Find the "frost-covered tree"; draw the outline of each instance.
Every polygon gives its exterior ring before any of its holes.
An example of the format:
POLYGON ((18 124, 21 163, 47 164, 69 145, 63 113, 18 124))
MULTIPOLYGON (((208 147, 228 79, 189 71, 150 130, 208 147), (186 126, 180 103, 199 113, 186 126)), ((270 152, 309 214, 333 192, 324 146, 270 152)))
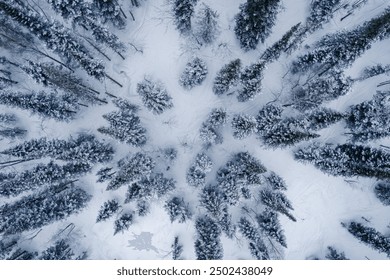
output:
POLYGON ((374 192, 376 196, 384 205, 389 206, 390 206, 390 183, 388 182, 380 182, 375 186, 374 191, 374 192))
POLYGON ((365 142, 371 140, 386 137, 390 135, 390 101, 388 97, 389 92, 378 92, 372 100, 363 102, 356 105, 351 106, 346 117, 347 128, 349 128, 351 137, 353 141, 365 142))
POLYGON ((123 14, 121 10, 121 7, 118 0, 93 0, 93 8, 96 9, 97 13, 103 21, 104 22, 110 21, 114 26, 121 29, 125 27, 126 23, 126 21, 123 14))
POLYGON ((124 232, 124 231, 129 229, 130 225, 132 225, 133 221, 133 214, 131 213, 124 213, 126 214, 122 214, 114 223, 114 235, 115 235, 120 232, 124 232))
POLYGON ((280 224, 277 213, 269 209, 267 209, 260 214, 256 216, 256 220, 262 233, 278 242, 281 245, 287 249, 286 238, 280 224))
POLYGON ((151 157, 144 153, 139 152, 134 155, 126 157, 119 161, 118 164, 119 170, 115 174, 113 178, 109 183, 107 189, 109 190, 113 190, 117 189, 121 186, 130 182, 139 180, 150 175, 155 165, 154 161, 151 157))
POLYGON ((301 31, 300 29, 301 23, 298 23, 285 33, 282 38, 273 44, 273 45, 266 49, 260 58, 261 59, 268 63, 270 63, 278 59, 282 54, 282 53, 291 51, 294 48, 300 32, 301 31))
POLYGON ((387 257, 390 257, 390 239, 379 232, 373 228, 365 226, 360 223, 352 221, 347 224, 343 224, 344 227, 356 238, 360 241, 371 247, 379 252, 387 254, 387 257))
POLYGON ((221 230, 218 225, 214 220, 207 216, 202 216, 197 218, 195 225, 196 230, 197 234, 197 238, 195 242, 195 248, 196 258, 199 260, 213 260, 222 259, 223 255, 223 250, 222 245, 220 240, 221 230))
POLYGON ((200 205, 204 207, 210 214, 218 220, 222 217, 227 207, 227 205, 225 195, 217 186, 208 186, 203 188, 199 199, 200 205))
POLYGON ((305 111, 319 107, 323 102, 330 101, 335 99, 348 93, 351 89, 353 82, 350 78, 345 76, 340 70, 331 70, 326 73, 326 75, 323 75, 312 80, 305 85, 294 90, 292 94, 293 107, 301 111, 305 111))
POLYGON ((147 142, 146 130, 141 124, 140 118, 136 113, 138 110, 136 106, 131 104, 125 100, 117 100, 116 105, 121 109, 118 111, 114 111, 102 116, 109 122, 110 126, 108 127, 102 127, 98 128, 98 131, 103 134, 106 134, 120 141, 136 147, 142 146, 147 142))
POLYGON ((0 259, 6 259, 6 258, 14 249, 14 248, 18 243, 18 238, 14 238, 2 238, 2 240, 0 240, 0 259))
POLYGON ((177 28, 181 34, 186 35, 190 33, 191 29, 191 18, 193 14, 195 9, 195 5, 197 4, 198 0, 173 0, 172 7, 174 18, 174 22, 177 28))
POLYGON ((0 113, 0 123, 6 124, 8 125, 13 124, 17 122, 17 118, 15 114, 7 113, 0 113))
POLYGON ((273 172, 272 172, 267 176, 265 177, 266 181, 273 191, 283 191, 287 190, 287 187, 285 182, 280 176, 273 172))
POLYGON ((236 15, 235 20, 236 24, 234 30, 237 37, 240 43, 241 48, 247 51, 256 48, 259 41, 263 43, 267 37, 271 34, 271 29, 275 23, 276 18, 280 5, 280 0, 247 0, 246 3, 240 5, 240 12, 236 15))
POLYGON ((216 108, 211 111, 211 112, 205 122, 203 122, 200 131, 200 136, 202 140, 206 143, 210 145, 213 144, 218 144, 222 143, 223 139, 223 138, 220 132, 221 128, 226 124, 227 120, 227 114, 225 109, 221 108, 216 108))
POLYGON ((326 68, 331 68, 336 66, 341 67, 346 67, 353 63, 357 58, 370 48, 373 42, 387 38, 390 34, 388 23, 388 19, 390 14, 390 10, 388 7, 382 14, 374 18, 351 30, 338 32, 334 34, 327 35, 314 44, 313 49, 306 54, 298 58, 293 64, 293 72, 305 71, 315 66, 320 66, 326 68))
POLYGON ((386 73, 389 73, 390 71, 390 64, 384 65, 378 64, 376 65, 367 67, 363 69, 363 72, 360 78, 358 79, 362 80, 370 78, 376 76, 386 73))
POLYGON ((98 178, 97 182, 101 183, 106 181, 111 180, 116 172, 111 170, 114 168, 110 167, 106 167, 99 170, 96 174, 99 178, 98 178))
POLYGON ((43 260, 73 260, 74 258, 74 253, 71 247, 64 239, 57 241, 54 245, 48 248, 44 251, 41 254, 40 259, 43 260))
POLYGON ((183 251, 183 246, 179 241, 179 237, 175 235, 173 244, 171 245, 172 251, 172 259, 175 260, 179 260, 183 251))
POLYGON ((79 107, 76 102, 75 98, 68 94, 59 94, 52 91, 50 92, 45 92, 41 91, 37 92, 21 92, 3 91, 0 96, 0 104, 9 106, 31 111, 31 112, 40 116, 54 119, 60 121, 69 121, 75 118, 75 116, 79 107))
POLYGON ((312 130, 319 130, 327 127, 343 119, 344 119, 345 115, 341 113, 331 109, 325 108, 319 108, 314 111, 310 113, 305 117, 308 123, 308 128, 312 130))
POLYGON ((73 34, 57 21, 47 21, 37 14, 27 10, 23 7, 14 3, 16 2, 10 3, 4 2, 0 2, 0 11, 6 16, 11 18, 20 25, 26 28, 45 44, 48 49, 52 50, 67 59, 74 61, 79 65, 90 75, 101 81, 105 76, 104 67, 102 63, 94 59, 89 53, 88 49, 82 44, 79 41, 73 34))
POLYGON ((255 132, 257 123, 256 124, 256 119, 252 116, 245 114, 238 114, 233 117, 232 122, 233 133, 233 137, 240 140, 245 138, 249 136, 255 132))
POLYGON ((325 257, 326 259, 331 260, 348 260, 350 259, 346 258, 344 252, 338 252, 334 247, 331 246, 327 247, 328 251, 328 252, 325 257))
POLYGON ((0 129, 0 137, 10 138, 14 139, 15 138, 22 138, 26 136, 27 132, 27 130, 21 128, 15 127, 13 128, 8 128, 0 129))
POLYGON ((183 223, 192 218, 192 214, 189 208, 189 205, 185 203, 183 198, 180 198, 175 196, 169 200, 165 203, 164 207, 168 213, 171 222, 173 222, 177 220, 179 223, 183 223))
POLYGON ((140 95, 145 106, 147 108, 155 114, 160 114, 164 112, 164 111, 173 107, 172 99, 165 88, 163 84, 159 81, 153 81, 146 77, 143 81, 137 84, 137 91, 139 95, 140 95))
POLYGON ((219 33, 219 29, 218 20, 219 15, 207 5, 204 3, 198 4, 195 10, 194 17, 193 32, 198 41, 203 44, 211 44, 215 40, 219 33))
POLYGON ((238 224, 238 226, 239 230, 242 234, 249 242, 249 248, 251 253, 256 259, 261 260, 266 260, 270 259, 268 251, 262 239, 258 230, 250 221, 243 217, 242 216, 238 224))
POLYGON ((270 189, 266 188, 260 191, 260 199, 263 204, 273 210, 281 213, 285 215, 293 221, 295 222, 296 220, 290 212, 289 214, 289 210, 294 210, 291 204, 291 203, 286 196, 282 192, 278 191, 274 191, 270 189))
POLYGON ((361 145, 347 144, 343 144, 335 146, 331 145, 320 145, 316 143, 299 149, 299 150, 295 152, 295 158, 300 161, 313 163, 312 164, 316 167, 326 173, 337 176, 352 176, 375 177, 381 179, 386 179, 390 178, 390 170, 389 166, 390 162, 390 154, 383 150, 361 145))
POLYGON ((183 72, 180 77, 179 84, 186 89, 189 90, 196 86, 201 84, 205 79, 208 72, 206 62, 199 58, 196 58, 191 61, 187 63, 185 68, 183 72))
POLYGON ((48 185, 60 182, 66 180, 74 179, 87 172, 92 168, 88 163, 70 163, 62 166, 58 165, 51 161, 49 164, 39 164, 31 170, 26 170, 18 174, 12 173, 0 175, 6 178, 0 182, 0 195, 8 197, 11 196, 16 196, 23 192, 36 189, 48 185))
POLYGON ((31 195, 26 196, 11 204, 6 204, 0 207, 0 233, 7 235, 19 233, 28 230, 36 229, 56 221, 64 219, 70 215, 78 212, 85 207, 87 203, 90 199, 90 195, 80 188, 76 187, 70 183, 66 183, 58 185, 54 185, 47 189, 41 192, 37 192, 31 195))
POLYGON ((17 248, 16 251, 11 254, 7 259, 8 260, 32 260, 36 259, 36 258, 38 254, 37 252, 30 252, 30 251, 19 248, 17 248))
POLYGON ((1 152, 3 154, 21 158, 22 160, 37 159, 48 157, 55 159, 67 161, 75 161, 85 163, 94 163, 98 162, 103 163, 111 160, 113 155, 114 151, 111 145, 100 142, 93 135, 81 134, 75 138, 71 138, 67 141, 58 139, 49 140, 45 138, 35 139, 30 140, 1 152))
POLYGON ((187 182, 190 186, 199 187, 203 187, 206 183, 206 173, 201 170, 197 169, 195 166, 191 166, 187 172, 186 174, 186 178, 187 182))
POLYGON ((138 200, 136 206, 137 212, 140 217, 146 216, 150 211, 150 203, 148 201, 144 200, 140 199, 142 200, 138 200))
POLYGON ((241 68, 241 61, 240 59, 236 59, 227 64, 223 66, 216 76, 213 85, 213 92, 217 95, 222 95, 226 93, 233 87, 237 85, 239 81, 241 68))
POLYGON ((238 91, 237 100, 240 102, 246 102, 250 100, 254 99, 255 96, 261 92, 262 86, 263 72, 265 68, 265 62, 257 62, 245 68, 241 74, 240 79, 240 88, 238 91))
POLYGON ((257 134, 262 135, 268 134, 271 130, 273 130, 282 119, 282 111, 283 111, 281 107, 273 105, 274 104, 269 104, 260 109, 260 110, 256 117, 257 125, 257 134))
POLYGON ((310 31, 311 32, 312 32, 322 27, 322 25, 326 23, 332 19, 334 11, 337 7, 340 4, 341 0, 315 0, 310 2, 310 14, 308 18, 307 19, 307 24, 306 24, 310 31))
POLYGON ((208 155, 203 152, 196 154, 194 165, 193 166, 197 169, 202 171, 206 173, 211 171, 212 167, 213 167, 213 163, 211 159, 208 155))
POLYGON ((106 220, 115 214, 119 209, 119 203, 115 200, 109 200, 105 202, 104 203, 99 210, 98 215, 96 221, 97 222, 105 221, 106 220))

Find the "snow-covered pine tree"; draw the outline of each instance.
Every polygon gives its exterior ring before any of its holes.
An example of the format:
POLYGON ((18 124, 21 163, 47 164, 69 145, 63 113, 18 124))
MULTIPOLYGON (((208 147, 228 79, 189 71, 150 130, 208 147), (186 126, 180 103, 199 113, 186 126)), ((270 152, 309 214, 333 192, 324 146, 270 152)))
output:
POLYGON ((283 52, 290 52, 295 46, 295 42, 298 38, 296 37, 300 35, 301 29, 300 30, 301 23, 299 23, 290 28, 291 29, 286 32, 280 40, 276 42, 271 46, 267 48, 261 56, 260 59, 264 60, 265 62, 270 63, 279 59, 283 52))
POLYGON ((367 79, 369 78, 386 73, 386 74, 390 72, 390 64, 384 65, 378 64, 376 65, 364 68, 361 77, 358 79, 361 80, 367 79))
POLYGON ((267 209, 260 214, 256 216, 256 220, 259 226, 259 227, 264 235, 268 236, 276 241, 281 245, 286 248, 287 248, 286 239, 284 232, 281 227, 280 222, 278 218, 278 214, 275 212, 267 208, 267 209))
POLYGON ((390 34, 390 30, 388 26, 388 19, 390 14, 390 10, 388 7, 382 14, 374 18, 351 30, 338 32, 334 34, 326 35, 316 43, 313 45, 313 50, 304 55, 299 57, 293 64, 292 72, 296 73, 302 71, 306 71, 314 66, 321 67, 324 69, 329 69, 337 66, 341 68, 347 67, 367 50, 369 49, 374 41, 386 39, 390 34))
POLYGON ((345 115, 341 113, 331 109, 322 107, 324 108, 319 108, 314 111, 310 113, 305 117, 308 122, 308 125, 309 129, 314 130, 319 130, 327 127, 341 120, 345 117, 345 115))
POLYGON ((285 215, 290 219, 295 222, 296 220, 293 215, 288 211, 290 210, 294 210, 292 206, 290 201, 288 199, 282 192, 278 191, 274 191, 270 189, 266 188, 260 191, 260 199, 263 204, 273 210, 281 213, 285 215))
POLYGON ((249 136, 255 132, 257 123, 256 124, 256 119, 252 116, 245 114, 239 114, 234 116, 232 120, 233 136, 235 138, 241 140, 249 136))
POLYGON ((377 183, 374 189, 374 192, 376 196, 384 205, 389 206, 390 206, 390 183, 386 181, 385 182, 381 182, 377 183))
POLYGON ((213 163, 211 159, 208 155, 203 152, 196 154, 194 165, 193 166, 197 169, 202 171, 206 173, 210 172, 213 166, 213 163))
POLYGON ((96 10, 96 12, 104 22, 110 21, 114 26, 120 29, 122 29, 125 27, 126 23, 125 17, 122 10, 118 0, 93 0, 92 8, 96 10))
POLYGON ((217 95, 222 95, 226 93, 234 86, 238 84, 240 76, 241 66, 241 60, 239 59, 235 59, 222 67, 220 71, 217 74, 214 81, 213 86, 213 92, 217 95))
POLYGON ((26 136, 27 132, 27 130, 21 128, 15 127, 11 128, 8 128, 0 129, 0 137, 11 138, 11 139, 18 138, 22 138, 26 136))
POLYGON ((174 197, 173 197, 165 203, 164 207, 168 213, 171 222, 173 222, 177 220, 179 223, 183 223, 191 219, 192 215, 192 214, 189 208, 189 205, 185 203, 183 198, 180 198, 176 196, 174 197))
POLYGON ((375 177, 381 179, 386 179, 390 178, 390 168, 388 167, 390 163, 390 154, 381 149, 377 149, 366 146, 350 144, 343 144, 335 146, 331 145, 320 145, 316 143, 299 149, 299 150, 295 152, 295 158, 300 161, 313 163, 312 164, 316 167, 326 173, 337 176, 352 176, 375 177))
POLYGON ((37 92, 33 91, 29 92, 23 92, 3 91, 0 97, 0 104, 31 111, 31 112, 40 116, 55 119, 55 120, 68 122, 74 118, 79 108, 74 97, 68 94, 59 94, 52 91, 48 92, 41 91, 37 92))
POLYGON ((275 23, 276 17, 280 7, 280 0, 247 0, 245 3, 240 5, 240 12, 236 15, 235 20, 236 24, 234 30, 237 37, 240 43, 241 48, 247 51, 256 48, 259 41, 263 43, 267 37, 271 34, 271 29, 275 23))
POLYGON ((354 141, 364 142, 380 138, 386 137, 390 135, 390 101, 388 97, 389 91, 385 92, 378 92, 372 100, 363 102, 359 104, 351 106, 350 109, 347 113, 346 120, 347 126, 350 130, 351 139, 354 141))
POLYGON ((164 111, 173 107, 172 99, 165 88, 163 84, 159 81, 154 81, 149 78, 144 78, 144 80, 137 84, 137 92, 141 97, 145 107, 151 111, 155 114, 162 114, 164 111))
POLYGON ((150 202, 142 199, 140 200, 138 200, 136 206, 137 212, 140 217, 146 216, 150 211, 150 202))
POLYGON ((215 40, 219 33, 218 17, 219 17, 218 13, 210 8, 207 4, 201 3, 196 6, 194 17, 193 32, 198 41, 202 44, 207 44, 205 45, 211 44, 215 40))
POLYGON ((379 232, 373 228, 365 226, 361 223, 352 221, 346 224, 342 224, 355 238, 376 250, 382 253, 385 253, 390 259, 390 239, 379 232))
POLYGON ((189 185, 195 187, 203 187, 206 183, 206 173, 201 170, 197 169, 195 166, 191 166, 187 172, 186 175, 186 180, 189 185))
POLYGON ((114 235, 115 235, 120 232, 124 232, 124 231, 129 229, 130 225, 132 225, 133 221, 133 214, 131 213, 124 213, 126 214, 122 214, 114 223, 114 235))
POLYGON ((225 109, 221 108, 216 108, 211 111, 206 121, 202 123, 202 126, 200 130, 200 136, 202 140, 206 143, 210 145, 213 144, 218 144, 222 143, 223 139, 223 138, 219 130, 226 124, 227 120, 227 114, 225 109))
POLYGON ((90 55, 88 49, 78 41, 79 40, 57 21, 50 22, 44 19, 39 15, 30 11, 19 5, 7 3, 3 1, 4 2, 0 2, 0 10, 5 15, 11 18, 20 25, 26 28, 35 35, 42 41, 43 41, 48 49, 52 50, 65 58, 76 62, 90 75, 101 81, 105 77, 104 66, 90 55))
POLYGON ((43 260, 73 260, 74 258, 74 253, 70 245, 63 239, 58 241, 53 245, 51 246, 41 253, 40 259, 43 260))
POLYGON ((90 199, 90 195, 80 188, 76 187, 71 183, 65 183, 58 185, 54 185, 47 189, 41 192, 37 192, 31 195, 26 196, 15 202, 10 204, 6 204, 0 207, 0 232, 6 235, 10 235, 22 232, 28 230, 36 229, 49 224, 55 221, 62 220, 70 215, 78 212, 85 207, 87 203, 90 199))
POLYGON ((110 167, 105 167, 101 169, 95 174, 99 177, 97 181, 97 182, 101 183, 112 179, 114 174, 117 172, 111 170, 114 168, 110 167))
POLYGON ((114 190, 125 184, 135 181, 141 180, 142 178, 147 177, 151 174, 153 169, 154 169, 155 163, 153 159, 145 153, 137 152, 135 155, 124 158, 118 162, 119 169, 113 178, 109 183, 106 190, 114 190))
POLYGON ((98 215, 96 221, 97 223, 108 219, 116 213, 119 209, 119 204, 116 200, 112 199, 114 200, 109 200, 105 202, 104 203, 101 207, 98 213, 98 215))
POLYGON ((31 170, 26 170, 17 174, 13 173, 7 174, 3 174, 0 176, 4 176, 9 179, 3 179, 0 183, 0 196, 16 196, 23 192, 36 189, 45 186, 61 182, 65 180, 69 180, 74 179, 87 172, 90 171, 91 167, 89 163, 69 163, 65 165, 58 165, 51 161, 49 164, 39 164, 31 170))
POLYGON ((261 260, 266 260, 270 259, 268 251, 262 239, 258 230, 249 220, 242 216, 238 224, 238 226, 239 230, 242 234, 249 242, 249 248, 251 253, 256 259, 261 260))
POLYGON ((176 26, 176 27, 182 35, 186 35, 190 34, 191 30, 191 18, 193 14, 195 9, 195 5, 197 4, 198 0, 173 0, 172 7, 174 18, 174 22, 176 26))
POLYGON ((262 87, 263 71, 265 68, 265 63, 263 61, 252 64, 244 69, 240 76, 240 88, 238 91, 237 100, 240 102, 246 102, 255 98, 255 96, 261 92, 262 87))
POLYGON ((199 199, 200 205, 204 207, 211 215, 213 217, 218 221, 220 220, 223 215, 226 211, 227 205, 225 195, 217 186, 211 186, 211 185, 203 188, 199 199))
POLYGON ((285 182, 280 176, 273 172, 271 172, 267 177, 266 175, 266 180, 271 189, 275 191, 283 191, 287 190, 287 187, 285 182))
POLYGON ((179 237, 175 235, 173 244, 171 245, 172 251, 172 258, 173 260, 177 260, 181 259, 181 255, 183 251, 183 246, 179 241, 179 237))
POLYGON ((208 72, 208 70, 205 62, 201 59, 196 57, 196 58, 186 64, 186 66, 183 72, 180 77, 179 84, 186 89, 189 90, 196 86, 201 84, 205 79, 208 72))
POLYGON ((326 254, 325 258, 329 260, 348 260, 350 259, 346 258, 344 252, 338 252, 334 247, 330 246, 328 246, 327 249, 328 249, 328 253, 326 254))
POLYGON ((215 260, 223 258, 223 250, 222 245, 220 240, 221 230, 216 222, 212 219, 206 215, 197 218, 196 221, 195 226, 197 234, 197 238, 195 242, 195 248, 196 258, 199 260, 215 260))
POLYGON ((102 127, 98 128, 98 131, 103 134, 106 134, 120 141, 136 147, 142 146, 146 143, 147 139, 146 134, 146 129, 143 127, 141 125, 140 119, 136 113, 138 109, 135 105, 129 104, 127 101, 121 100, 118 107, 122 106, 119 111, 114 111, 102 116, 109 122, 110 126, 108 127, 102 127))
POLYGON ((274 104, 269 104, 262 107, 256 117, 257 125, 257 134, 262 135, 268 134, 271 130, 273 130, 282 119, 282 111, 283 111, 281 107, 273 105, 274 104))
POLYGON ((310 32, 313 32, 318 29, 322 27, 322 25, 330 21, 333 17, 334 10, 336 9, 339 4, 340 4, 341 0, 315 0, 310 2, 310 14, 307 20, 306 26, 308 27, 310 32))
POLYGON ((13 237, 11 238, 3 237, 1 241, 0 239, 0 259, 6 259, 6 258, 14 249, 14 248, 18 243, 18 238, 13 237))
POLYGON ((37 252, 30 252, 30 251, 19 248, 18 248, 6 259, 9 260, 32 260, 36 259, 36 258, 38 254, 37 252))

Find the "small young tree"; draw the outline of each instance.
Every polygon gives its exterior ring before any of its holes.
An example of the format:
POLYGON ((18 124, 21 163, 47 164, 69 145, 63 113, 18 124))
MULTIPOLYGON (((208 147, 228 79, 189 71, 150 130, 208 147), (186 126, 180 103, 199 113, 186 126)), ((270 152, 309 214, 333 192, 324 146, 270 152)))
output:
POLYGON ((106 220, 116 213, 119 209, 119 203, 115 200, 107 200, 102 206, 99 211, 96 221, 97 222, 105 221, 106 220))
POLYGON ((346 258, 344 252, 339 252, 333 247, 329 246, 328 248, 327 246, 328 252, 325 257, 326 259, 331 260, 348 260, 350 259, 346 258))
POLYGON ((201 84, 205 79, 208 72, 207 67, 205 62, 199 58, 196 58, 191 61, 187 63, 185 68, 183 72, 180 77, 179 84, 185 88, 185 89, 189 90, 196 86, 201 84))
POLYGON ((183 246, 179 241, 179 237, 177 236, 175 236, 173 244, 171 245, 172 251, 172 259, 175 260, 179 260, 183 251, 183 246))
POLYGON ((163 113, 167 109, 169 109, 173 107, 172 99, 161 82, 159 81, 153 81, 145 78, 143 81, 137 84, 137 91, 139 95, 140 95, 145 106, 147 108, 155 114, 159 114, 163 113))

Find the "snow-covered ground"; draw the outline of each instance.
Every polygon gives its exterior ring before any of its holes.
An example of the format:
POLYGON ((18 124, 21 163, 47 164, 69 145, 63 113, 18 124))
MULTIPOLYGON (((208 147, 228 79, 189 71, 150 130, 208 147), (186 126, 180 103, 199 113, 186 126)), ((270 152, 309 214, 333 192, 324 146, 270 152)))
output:
MULTIPOLYGON (((281 221, 287 240, 287 247, 282 254, 284 259, 324 258, 329 245, 343 251, 349 259, 385 259, 386 255, 377 252, 360 242, 341 226, 341 222, 352 220, 364 221, 386 235, 390 233, 389 207, 383 206, 372 192, 376 181, 372 179, 333 177, 325 174, 309 164, 303 164, 294 160, 293 151, 304 142, 292 148, 274 149, 267 148, 254 136, 241 140, 234 139, 230 125, 233 115, 239 113, 255 115, 262 106, 275 98, 274 94, 280 92, 287 94, 289 82, 282 79, 287 71, 292 58, 303 51, 302 47, 291 56, 282 55, 281 59, 267 67, 263 83, 263 93, 250 102, 238 103, 235 95, 219 97, 212 92, 214 77, 222 66, 234 59, 240 58, 245 66, 257 60, 265 49, 280 38, 294 24, 304 21, 307 15, 310 1, 299 0, 283 0, 283 10, 277 15, 277 22, 270 37, 254 51, 245 52, 241 50, 234 34, 234 18, 243 0, 202 0, 218 12, 221 32, 214 44, 196 49, 187 37, 181 36, 175 28, 169 4, 166 0, 142 1, 142 6, 133 11, 136 21, 128 23, 127 29, 119 32, 121 40, 130 47, 125 61, 116 56, 107 66, 109 73, 123 83, 123 89, 109 82, 104 85, 106 90, 139 106, 142 125, 147 129, 148 143, 141 150, 146 151, 157 157, 161 148, 176 147, 179 155, 166 175, 177 180, 175 193, 184 197, 190 204, 195 217, 203 211, 198 204, 198 189, 188 186, 185 176, 197 153, 203 149, 203 143, 199 136, 199 129, 212 109, 222 107, 228 109, 228 122, 223 130, 224 144, 212 146, 207 152, 214 162, 213 170, 207 175, 207 182, 213 184, 217 170, 228 161, 234 152, 247 151, 261 161, 267 169, 276 173, 284 179, 288 187, 286 194, 292 203, 297 221, 293 222, 282 215, 281 221), (146 76, 162 81, 173 101, 173 108, 160 115, 155 115, 146 109, 136 91, 136 86, 146 76), (207 62, 208 74, 204 82, 191 90, 186 90, 177 83, 186 63, 196 56, 207 62), (135 50, 130 43, 137 47, 140 51, 135 50)), ((184 246, 183 259, 195 259, 194 243, 196 236, 194 220, 185 223, 171 222, 163 207, 164 201, 154 201, 149 214, 144 217, 137 217, 128 231, 114 235, 113 223, 117 215, 104 222, 96 223, 96 216, 102 204, 109 199, 125 200, 126 186, 114 191, 106 191, 107 183, 96 183, 96 172, 104 165, 97 165, 90 174, 82 178, 78 183, 92 195, 92 199, 83 211, 64 220, 45 226, 33 240, 27 240, 37 231, 26 233, 26 248, 45 248, 52 244, 53 236, 73 222, 74 228, 69 234, 82 250, 87 250, 89 259, 170 259, 171 245, 175 236, 179 236, 184 246)), ((15 110, 29 131, 28 137, 67 138, 83 131, 94 133, 100 139, 112 144, 116 151, 114 161, 109 165, 114 167, 116 161, 140 149, 128 146, 98 133, 95 129, 107 124, 102 115, 115 109, 113 104, 86 108, 77 119, 69 123, 60 123, 41 119, 21 110, 15 110)), ((339 20, 346 13, 341 11, 325 26, 307 38, 304 43, 309 45, 325 34, 342 29, 349 29, 381 13, 388 2, 384 0, 373 0, 344 20, 339 20)), ((354 83, 351 93, 325 105, 343 112, 350 105, 370 99, 377 89, 377 84, 385 80, 382 75, 365 81, 354 83)), ((345 72, 353 78, 358 77, 362 68, 380 63, 390 63, 388 39, 375 44, 345 72)), ((224 259, 252 259, 244 237, 231 239, 222 236, 224 259)), ((344 126, 342 122, 320 131, 319 142, 340 143, 345 142, 344 126)), ((135 204, 124 204, 120 211, 134 210, 135 204)), ((388 139, 377 141, 373 145, 390 144, 388 139)), ((2 140, 2 146, 7 147, 12 143, 2 140)), ((68 235, 68 230, 59 234, 68 235)))

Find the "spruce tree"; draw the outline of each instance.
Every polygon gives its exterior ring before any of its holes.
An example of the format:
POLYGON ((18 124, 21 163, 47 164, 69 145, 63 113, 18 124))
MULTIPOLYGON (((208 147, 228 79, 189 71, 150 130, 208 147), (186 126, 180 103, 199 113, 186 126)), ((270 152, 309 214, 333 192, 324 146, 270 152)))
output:
POLYGON ((390 206, 390 183, 386 181, 387 182, 381 182, 377 183, 374 189, 374 192, 376 196, 384 205, 389 206, 390 206))
POLYGON ((243 217, 242 216, 238 224, 238 227, 243 236, 248 240, 249 244, 249 248, 251 253, 256 259, 261 260, 266 260, 270 259, 268 251, 263 241, 257 228, 255 228, 253 224, 250 221, 243 217))
POLYGON ((306 24, 310 31, 311 32, 312 32, 322 27, 322 25, 326 23, 332 19, 334 11, 337 7, 340 4, 341 0, 315 0, 310 2, 310 14, 308 18, 307 19, 307 24, 306 24))
POLYGON ((163 84, 159 81, 153 81, 149 79, 145 78, 143 81, 137 84, 137 91, 139 95, 140 95, 145 106, 147 108, 155 114, 162 114, 164 111, 173 107, 172 99, 165 88, 163 84))
POLYGON ((233 135, 234 138, 241 140, 249 136, 255 132, 256 130, 256 119, 253 117, 246 114, 240 114, 234 116, 232 121, 233 135))
POLYGON ((196 86, 201 84, 205 79, 207 75, 208 71, 206 63, 201 59, 196 57, 196 58, 186 64, 186 66, 183 72, 180 77, 179 84, 186 89, 189 90, 196 86))
POLYGON ((173 7, 172 7, 174 18, 174 22, 176 26, 176 27, 182 35, 187 35, 190 33, 191 29, 191 18, 194 12, 195 6, 198 0, 173 0, 173 7))
POLYGON ((263 71, 265 68, 265 62, 257 62, 245 68, 241 74, 240 79, 240 88, 238 91, 237 100, 240 102, 246 102, 255 98, 256 95, 260 94, 262 87, 263 71))
POLYGON ((105 202, 104 203, 99 210, 98 215, 96 221, 97 222, 105 221, 106 220, 115 214, 119 209, 119 203, 115 200, 109 200, 105 202))
POLYGON ((328 253, 326 254, 325 258, 329 260, 350 260, 346 258, 344 252, 338 252, 334 247, 328 246, 327 249, 328 249, 328 253))
POLYGON ((118 1, 119 0, 93 0, 93 8, 96 9, 97 13, 103 21, 104 22, 110 21, 114 26, 120 29, 122 29, 125 27, 126 23, 125 19, 122 13, 120 5, 118 1))
POLYGON ((226 124, 227 120, 227 114, 225 109, 221 108, 216 108, 211 111, 211 112, 205 122, 203 122, 200 131, 200 137, 205 143, 209 145, 214 144, 218 144, 222 143, 223 139, 223 138, 220 132, 221 128, 226 124))
POLYGON ((194 22, 194 34, 197 39, 201 44, 205 44, 207 45, 212 43, 218 35, 219 31, 218 20, 219 15, 207 5, 204 3, 200 3, 197 7, 195 11, 194 22))
POLYGON ((281 245, 287 249, 286 238, 282 229, 281 228, 280 222, 278 218, 278 214, 270 209, 267 209, 260 214, 256 216, 256 220, 260 228, 264 235, 268 236, 276 241, 281 245))
POLYGON ((175 236, 173 244, 171 245, 172 251, 172 259, 175 260, 179 260, 183 251, 183 246, 179 241, 179 237, 177 236, 175 236))
POLYGON ((177 220, 179 223, 183 223, 190 219, 191 219, 192 215, 191 211, 189 209, 189 205, 185 203, 183 198, 181 198, 174 196, 176 197, 174 197, 167 201, 164 207, 168 213, 170 218, 170 221, 173 222, 177 220))
POLYGON ((280 6, 280 0, 247 0, 246 3, 240 5, 240 12, 236 15, 235 20, 236 24, 234 30, 237 37, 240 43, 241 48, 247 51, 256 48, 259 41, 263 43, 267 37, 271 34, 271 29, 275 23, 277 14, 280 6))
POLYGON ((260 199, 263 204, 273 210, 281 213, 285 215, 290 219, 295 222, 296 220, 293 215, 288 211, 290 210, 294 210, 291 204, 291 203, 285 195, 281 192, 277 191, 273 191, 267 188, 266 188, 260 191, 260 199))
POLYGON ((227 64, 223 66, 216 76, 213 85, 213 92, 217 95, 222 95, 226 93, 234 86, 238 84, 240 76, 241 65, 241 61, 240 59, 236 59, 227 64))
POLYGON ((71 247, 64 239, 58 241, 52 246, 43 251, 40 257, 41 260, 70 260, 74 259, 74 253, 71 247))
POLYGON ((133 214, 129 213, 124 213, 126 214, 122 214, 114 223, 114 235, 115 235, 120 232, 124 232, 124 231, 129 229, 130 225, 132 225, 133 221, 133 214))
POLYGON ((207 216, 202 216, 197 218, 195 225, 196 230, 197 234, 197 238, 195 242, 195 248, 196 258, 199 260, 213 260, 222 259, 223 255, 223 250, 222 245, 220 240, 221 230, 217 224, 214 220, 207 216))

